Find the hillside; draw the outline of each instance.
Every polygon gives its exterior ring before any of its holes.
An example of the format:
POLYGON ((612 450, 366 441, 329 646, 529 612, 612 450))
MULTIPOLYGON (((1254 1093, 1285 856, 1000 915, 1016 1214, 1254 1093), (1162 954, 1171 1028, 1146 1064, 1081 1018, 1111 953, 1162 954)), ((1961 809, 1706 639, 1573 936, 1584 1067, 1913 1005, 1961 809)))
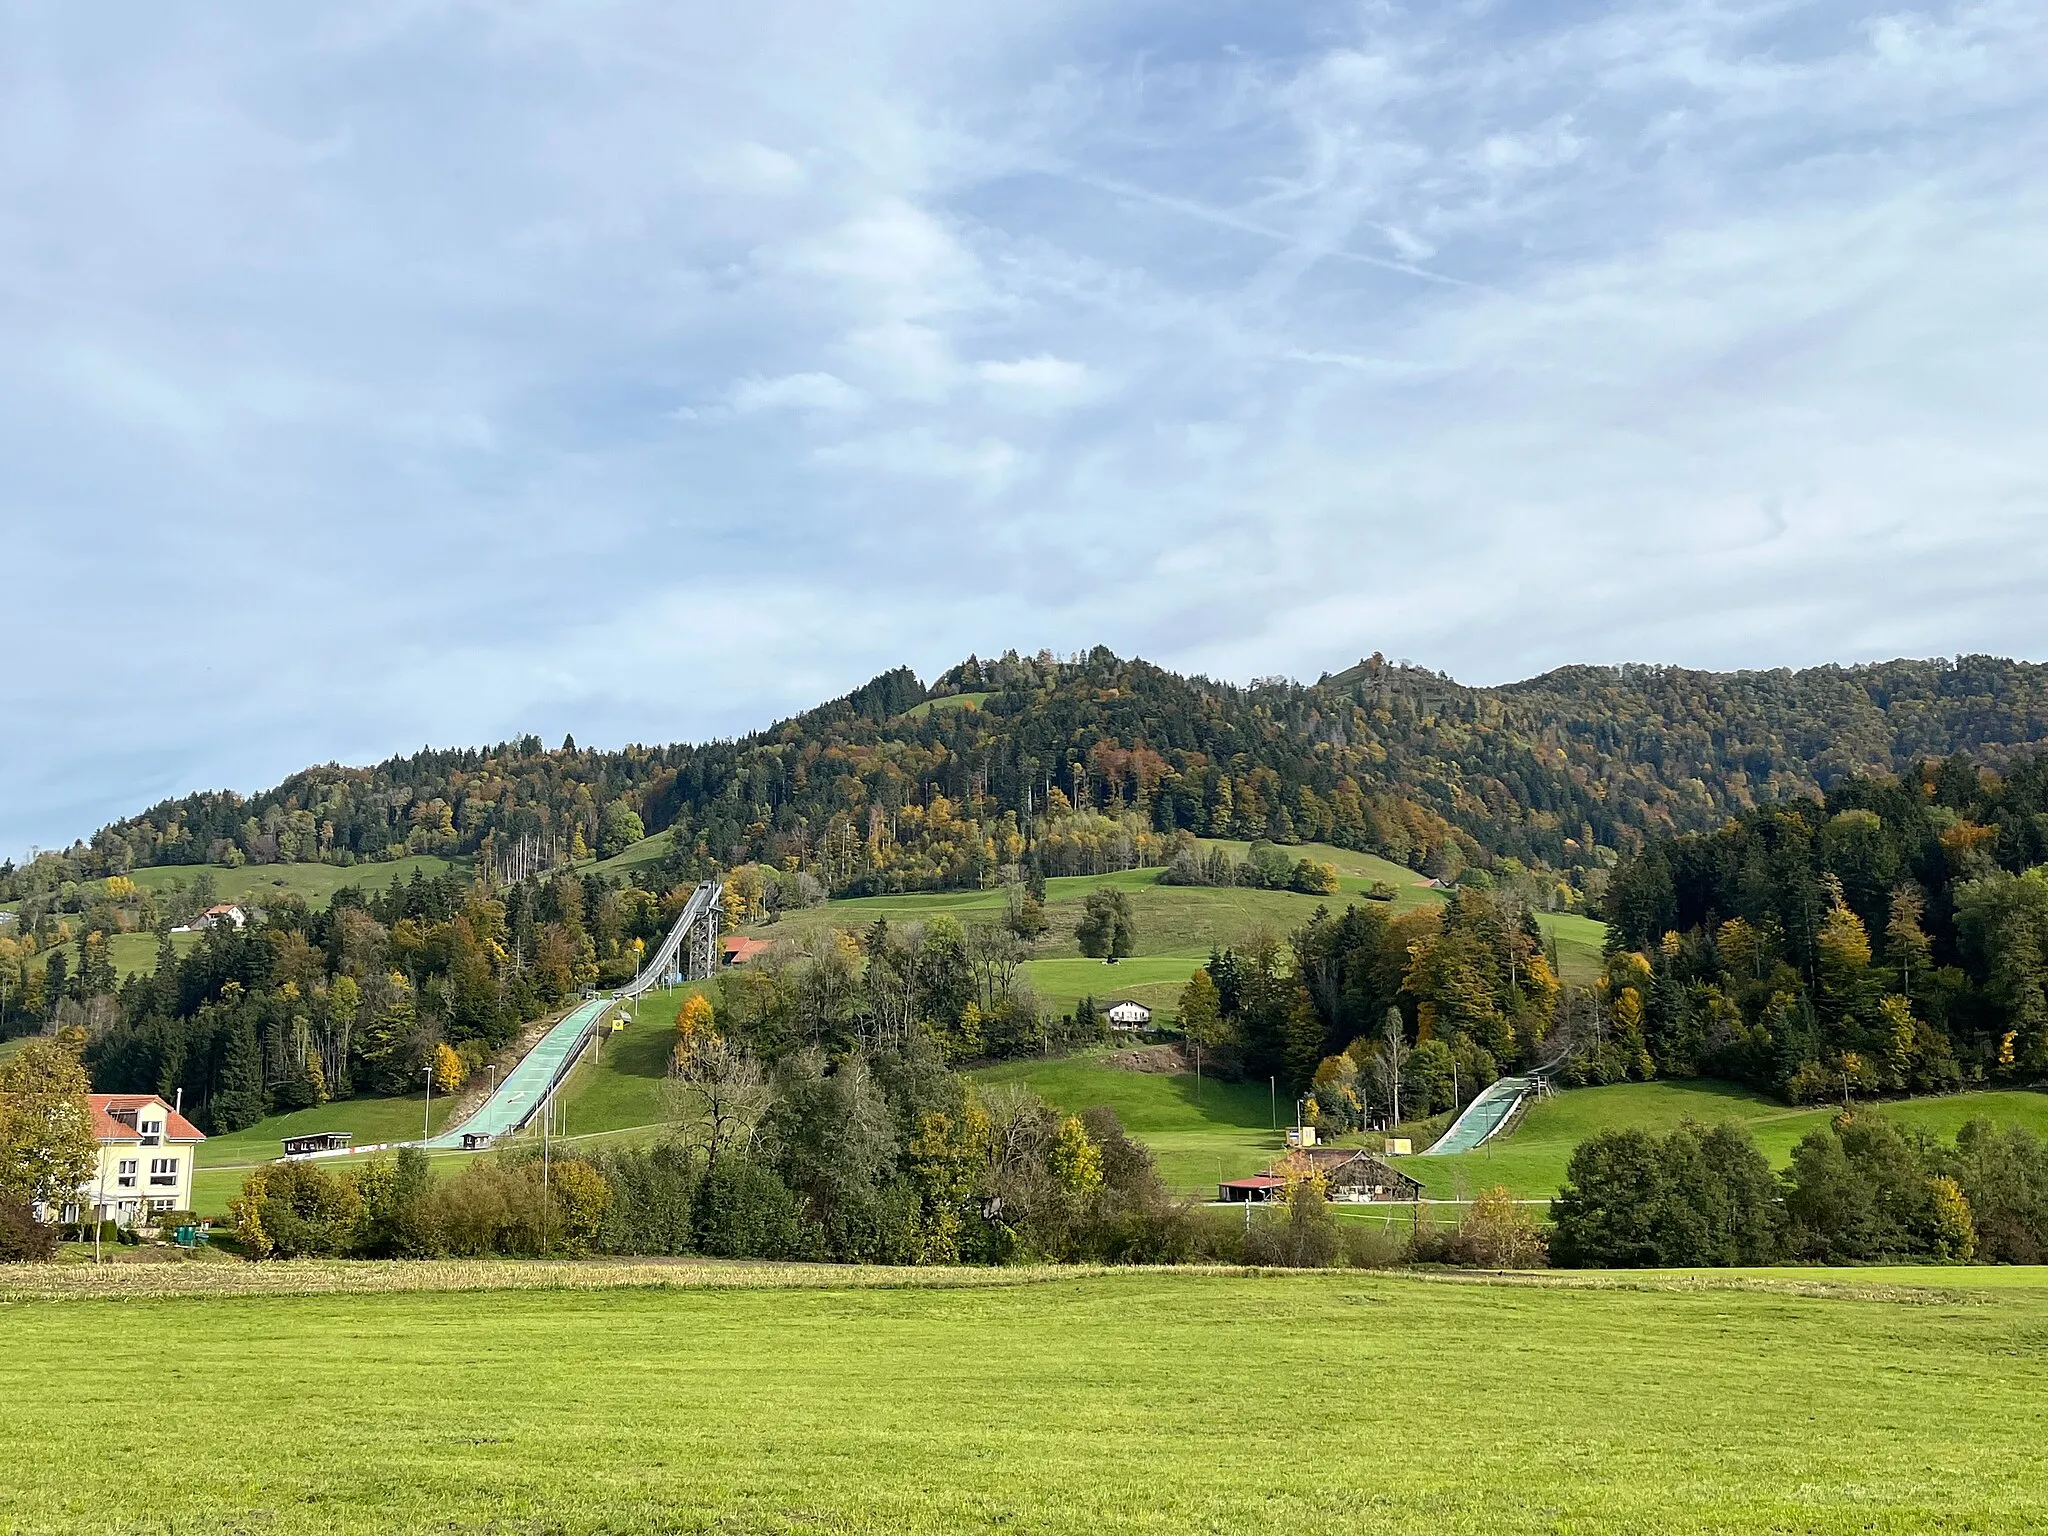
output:
POLYGON ((1310 684, 1267 680, 1245 687, 1180 675, 1099 649, 1084 658, 971 659, 927 685, 904 669, 740 741, 594 751, 527 738, 491 747, 426 751, 366 768, 313 767, 254 797, 218 790, 163 803, 0 878, 0 900, 57 892, 66 882, 167 865, 377 864, 407 855, 474 856, 488 870, 622 852, 651 833, 669 833, 666 874, 678 879, 712 863, 797 861, 834 889, 856 894, 975 884, 993 865, 1029 856, 1049 875, 1082 873, 1157 856, 1171 834, 1326 841, 1427 870, 1511 858, 1564 872, 1571 887, 1657 832, 1706 828, 1745 808, 1808 797, 1853 774, 1902 771, 1924 758, 1961 753, 1995 764, 2048 737, 2048 667, 1985 657, 1723 675, 1662 667, 1568 668, 1506 687, 1478 688, 1378 657, 1310 684))
MULTIPOLYGON (((1727 1120, 1742 1123, 1775 1169, 1787 1167, 1796 1142, 1829 1122, 1837 1108, 1793 1108, 1730 1084, 1694 1080, 1565 1090, 1535 1105, 1508 1134, 1468 1154, 1403 1158, 1400 1167, 1421 1182, 1429 1199, 1462 1199, 1499 1184, 1522 1199, 1547 1199, 1561 1187, 1572 1153, 1581 1141, 1601 1131, 1634 1127, 1662 1134, 1689 1120, 1708 1127, 1727 1120)), ((983 1087, 1018 1082, 1070 1113, 1101 1104, 1115 1108, 1130 1133, 1148 1146, 1169 1186, 1179 1193, 1212 1198, 1216 1181, 1257 1172, 1284 1154, 1284 1134, 1273 1126, 1292 1123, 1293 1107, 1285 1097, 1270 1102, 1264 1085, 1197 1083, 1192 1076, 1131 1072, 1111 1065, 1107 1053, 1096 1052, 1048 1062, 1017 1061, 975 1073, 983 1087)), ((2048 1094, 2024 1091, 1985 1091, 1889 1101, 1873 1107, 1901 1122, 1948 1138, 1974 1116, 2048 1135, 2048 1094)))

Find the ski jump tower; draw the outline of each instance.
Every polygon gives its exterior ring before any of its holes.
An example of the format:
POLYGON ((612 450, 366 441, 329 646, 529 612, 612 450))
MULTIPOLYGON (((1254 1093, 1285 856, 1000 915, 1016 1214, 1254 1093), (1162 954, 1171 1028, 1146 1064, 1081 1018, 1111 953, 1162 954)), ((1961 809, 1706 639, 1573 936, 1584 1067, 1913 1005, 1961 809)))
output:
POLYGON ((617 994, 622 999, 633 999, 654 988, 717 975, 718 969, 723 887, 719 880, 705 881, 694 890, 667 936, 653 957, 645 963, 636 978, 617 994))

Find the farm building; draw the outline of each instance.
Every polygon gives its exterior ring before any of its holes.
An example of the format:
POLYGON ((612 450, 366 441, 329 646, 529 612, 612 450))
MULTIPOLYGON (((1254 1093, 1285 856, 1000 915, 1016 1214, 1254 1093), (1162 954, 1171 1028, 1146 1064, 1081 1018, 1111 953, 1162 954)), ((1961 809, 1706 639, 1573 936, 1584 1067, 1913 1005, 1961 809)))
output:
POLYGON ((1224 1181, 1218 1184, 1218 1202, 1223 1203, 1263 1203, 1279 1199, 1284 1193, 1287 1186, 1287 1179, 1268 1175, 1255 1175, 1249 1177, 1224 1181))
POLYGON ((725 966, 740 966, 747 965, 766 952, 771 946, 769 941, 735 935, 726 937, 722 942, 722 961, 725 966))
POLYGON ((1359 1148, 1307 1147, 1294 1151, 1259 1175, 1219 1182, 1217 1200, 1222 1203, 1269 1202, 1282 1198, 1289 1185, 1307 1176, 1320 1176, 1326 1183, 1330 1200, 1344 1203, 1409 1202, 1422 1198, 1422 1185, 1372 1153, 1359 1148))
POLYGON ((1266 1172, 1285 1177, 1290 1171, 1313 1171, 1327 1182, 1331 1199, 1341 1201, 1411 1201, 1422 1197, 1422 1184, 1373 1153, 1359 1148, 1316 1146, 1296 1150, 1266 1172))
POLYGON ((1107 1019, 1112 1029, 1133 1031, 1145 1029, 1150 1025, 1152 1015, 1149 1007, 1128 999, 1111 1003, 1106 1011, 1107 1019))
POLYGON ((188 922, 174 927, 172 931, 177 932, 202 931, 226 922, 239 929, 246 925, 247 914, 239 905, 222 903, 214 905, 188 922))
POLYGON ((321 1131, 284 1136, 281 1140, 285 1157, 304 1157, 318 1153, 347 1151, 352 1143, 353 1133, 345 1131, 321 1131))

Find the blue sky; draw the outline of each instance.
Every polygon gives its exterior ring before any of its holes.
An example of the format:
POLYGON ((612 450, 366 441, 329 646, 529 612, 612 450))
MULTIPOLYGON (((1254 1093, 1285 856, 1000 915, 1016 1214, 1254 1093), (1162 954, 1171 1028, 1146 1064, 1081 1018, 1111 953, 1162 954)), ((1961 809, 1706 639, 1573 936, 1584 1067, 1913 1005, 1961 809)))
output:
POLYGON ((928 676, 968 653, 1098 644, 1230 678, 1332 670, 1376 649, 1488 683, 1579 660, 1755 666, 1981 651, 2042 657, 2047 564, 2048 10, 2034 0, 1908 7, 1648 0, 1638 4, 827 3, 665 4, 413 0, 104 7, 0 0, 0 501, 8 665, 0 669, 0 850, 56 845, 168 793, 262 787, 305 763, 538 733, 603 745, 742 732, 906 661, 928 676))

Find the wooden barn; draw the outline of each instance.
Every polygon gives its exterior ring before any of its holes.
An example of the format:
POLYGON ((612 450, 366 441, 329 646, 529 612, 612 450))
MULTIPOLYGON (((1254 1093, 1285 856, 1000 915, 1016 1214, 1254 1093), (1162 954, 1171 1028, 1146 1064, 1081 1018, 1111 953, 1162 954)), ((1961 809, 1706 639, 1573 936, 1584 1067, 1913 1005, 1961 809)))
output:
POLYGON ((1359 1148, 1316 1146, 1297 1149, 1267 1171, 1268 1177, 1289 1178, 1312 1172, 1326 1180, 1331 1200, 1346 1202, 1410 1202, 1422 1197, 1422 1184, 1375 1153, 1359 1148))

